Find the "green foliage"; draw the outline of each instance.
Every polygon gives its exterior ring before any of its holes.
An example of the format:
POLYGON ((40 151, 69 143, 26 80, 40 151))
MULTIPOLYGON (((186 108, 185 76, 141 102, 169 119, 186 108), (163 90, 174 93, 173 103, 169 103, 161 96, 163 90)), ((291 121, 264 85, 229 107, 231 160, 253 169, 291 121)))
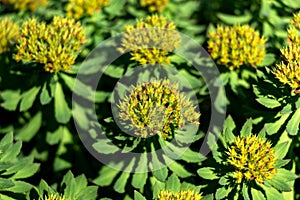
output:
POLYGON ((213 0, 209 1, 181 0, 64 0, 0 0, 0 199, 72 200, 105 199, 143 200, 148 199, 185 199, 189 198, 209 200, 216 199, 300 199, 300 191, 298 187, 300 138, 299 38, 300 0, 213 0), (167 87, 161 81, 158 88, 145 87, 153 84, 153 80, 167 80, 167 87), (150 66, 138 66, 146 63, 150 66))
POLYGON ((33 162, 33 156, 25 157, 21 156, 20 154, 22 146, 22 142, 18 141, 14 144, 13 134, 12 132, 7 134, 0 140, 0 198, 4 200, 13 199, 18 199, 25 198, 29 193, 33 186, 29 183, 25 181, 27 178, 31 177, 36 173, 39 168, 39 164, 33 162))

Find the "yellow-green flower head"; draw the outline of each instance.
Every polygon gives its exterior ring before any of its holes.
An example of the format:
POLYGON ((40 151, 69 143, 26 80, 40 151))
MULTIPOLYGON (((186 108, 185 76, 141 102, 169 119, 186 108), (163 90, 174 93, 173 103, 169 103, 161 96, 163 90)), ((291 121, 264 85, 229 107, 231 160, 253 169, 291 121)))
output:
POLYGON ((66 197, 55 194, 52 194, 50 195, 45 197, 43 200, 64 200, 68 200, 64 198, 66 197))
POLYGON ((131 60, 135 60, 141 64, 169 64, 170 62, 168 55, 180 46, 181 40, 180 35, 175 31, 176 27, 174 23, 167 20, 164 16, 153 15, 143 19, 137 20, 136 25, 126 25, 125 30, 122 40, 121 48, 117 49, 122 53, 129 51, 132 57, 131 60))
POLYGON ((277 64, 275 68, 273 68, 273 73, 275 76, 281 83, 289 85, 294 91, 295 91, 300 88, 300 60, 296 60, 298 61, 283 62, 283 61, 278 64, 277 64))
POLYGON ((265 180, 269 180, 276 174, 275 165, 276 158, 274 149, 271 147, 271 143, 265 139, 256 136, 252 134, 246 137, 236 137, 233 143, 228 149, 226 153, 228 156, 227 162, 235 168, 234 176, 239 184, 243 179, 247 181, 255 180, 262 184, 265 180))
POLYGON ((242 65, 247 64, 254 66, 261 63, 263 61, 265 54, 265 42, 266 40, 263 36, 261 37, 258 31, 248 25, 236 25, 232 27, 224 26, 218 26, 215 31, 209 33, 208 50, 212 58, 217 60, 219 64, 226 66, 231 70, 238 68, 242 65))
POLYGON ((200 200, 202 199, 202 195, 197 193, 193 190, 181 191, 177 193, 169 192, 171 191, 162 190, 159 194, 157 199, 160 200, 200 200))
POLYGON ((67 16, 71 18, 80 19, 81 17, 88 16, 92 16, 96 11, 100 11, 101 7, 107 6, 109 4, 109 0, 69 0, 67 6, 66 4, 66 8, 67 16))
POLYGON ((141 0, 140 3, 142 7, 148 7, 149 11, 152 12, 158 11, 158 12, 162 11, 163 8, 168 4, 169 0, 141 0))
POLYGON ((53 72, 66 71, 72 69, 70 65, 74 64, 78 54, 80 52, 81 48, 85 41, 85 32, 83 28, 79 22, 75 22, 75 20, 61 17, 54 17, 52 23, 48 25, 44 22, 39 22, 34 18, 28 20, 23 23, 21 29, 21 34, 17 41, 17 48, 18 52, 14 57, 16 61, 30 62, 34 62, 39 63, 44 65, 46 71, 53 73, 53 72))
POLYGON ((19 35, 19 29, 18 25, 11 21, 9 18, 6 17, 0 20, 0 54, 1 54, 10 50, 12 45, 12 43, 14 43, 19 35))
POLYGON ((288 29, 288 45, 285 47, 281 48, 282 60, 282 61, 273 68, 273 73, 275 76, 281 83, 289 85, 294 91, 297 91, 300 87, 300 70, 299 66, 300 62, 300 12, 296 14, 295 14, 293 19, 291 20, 290 25, 288 29))
POLYGON ((134 131, 134 134, 143 138, 159 133, 160 133, 162 138, 165 139, 173 136, 174 133, 177 128, 181 128, 188 123, 199 124, 200 113, 196 112, 192 101, 184 96, 184 94, 179 92, 178 87, 178 83, 170 83, 170 81, 166 79, 160 80, 156 79, 150 82, 144 82, 132 87, 129 95, 124 98, 118 105, 120 110, 119 115, 120 119, 134 131))
POLYGON ((288 43, 291 44, 300 45, 300 12, 297 12, 299 13, 294 14, 294 16, 290 23, 288 30, 288 43))
POLYGON ((5 4, 11 5, 17 10, 29 10, 33 12, 38 8, 42 6, 46 6, 48 3, 48 1, 46 0, 0 0, 0 2, 4 3, 5 4))

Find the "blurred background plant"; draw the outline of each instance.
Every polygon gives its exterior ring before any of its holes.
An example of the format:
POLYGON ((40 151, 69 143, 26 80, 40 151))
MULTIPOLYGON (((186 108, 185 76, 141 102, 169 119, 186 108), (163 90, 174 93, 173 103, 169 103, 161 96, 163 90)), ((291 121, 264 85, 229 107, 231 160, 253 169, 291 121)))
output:
MULTIPOLYGON (((300 170, 299 149, 299 122, 300 116, 298 59, 299 28, 300 0, 231 0, 227 1, 163 0, 159 1, 145 0, 99 0, 91 1, 69 0, 64 1, 56 0, 0 0, 0 137, 4 146, 0 146, 0 198, 7 199, 39 198, 44 199, 97 199, 107 197, 113 199, 149 199, 158 197, 160 191, 165 191, 159 196, 172 196, 177 199, 181 195, 191 194, 196 199, 220 199, 237 191, 236 196, 257 199, 272 199, 280 197, 284 199, 300 199, 300 192, 293 182, 300 170), (130 85, 147 82, 152 78, 163 79, 167 77, 172 83, 178 81, 180 91, 184 91, 187 98, 194 97, 193 103, 199 107, 201 124, 198 128, 188 126, 174 134, 174 143, 169 139, 163 139, 157 134, 147 139, 128 135, 116 126, 111 108, 130 91, 130 85), (252 140, 258 141, 257 145, 272 146, 264 150, 273 152, 276 173, 262 184, 260 180, 270 176, 257 176, 244 168, 237 172, 242 161, 234 160, 234 149, 240 149, 239 142, 247 142, 250 151, 252 140), (123 32, 125 37, 120 37, 112 52, 101 51, 96 57, 108 58, 110 54, 119 53, 117 47, 124 54, 105 69, 101 81, 95 89, 95 100, 90 97, 93 68, 84 72, 84 79, 76 80, 81 64, 97 45, 123 32), (74 122, 87 132, 86 136, 94 143, 93 151, 109 157, 118 152, 137 152, 142 154, 126 163, 112 163, 108 166, 99 163, 84 147, 77 132, 74 122), (209 135, 208 142, 213 152, 205 157, 198 153, 209 125, 212 112, 225 113, 224 105, 229 116, 221 133, 214 129, 215 137, 209 135), (202 72, 209 72, 211 61, 203 60, 203 52, 194 52, 184 36, 189 37, 208 51, 222 75, 218 80, 206 80, 202 72), (141 45, 132 31, 148 25, 155 31, 148 45, 138 50, 129 44, 141 45), (24 171, 24 178, 15 178, 14 162, 29 160, 26 164, 35 170, 24 171), (100 124, 92 123, 91 110, 71 100, 74 95, 85 103, 95 101, 96 119, 100 124), (220 97, 226 95, 220 90, 215 102, 211 103, 209 85, 218 88, 225 85, 227 100, 220 97), (132 70, 139 71, 138 64, 152 63, 132 80, 132 70), (153 172, 145 170, 164 165, 162 163, 172 163, 153 172), (163 156, 157 157, 151 152, 162 148, 163 156), (189 49, 187 58, 180 56, 181 49, 189 49), (204 67, 201 72, 192 66, 196 64, 204 67), (7 160, 7 156, 19 154, 18 158, 7 160), (165 63, 165 68, 156 67, 156 63, 165 63), (214 140, 219 137, 218 146, 213 146, 214 140), (156 34, 158 29, 166 29, 160 34, 156 34), (121 81, 125 76, 130 84, 121 81), (152 43, 156 45, 158 49, 151 49, 152 43), (133 171, 143 171, 143 173, 129 173, 133 171), (15 144, 7 144, 15 140, 15 144), (194 175, 198 169, 198 176, 194 175)), ((100 64, 107 65, 105 58, 100 64)))

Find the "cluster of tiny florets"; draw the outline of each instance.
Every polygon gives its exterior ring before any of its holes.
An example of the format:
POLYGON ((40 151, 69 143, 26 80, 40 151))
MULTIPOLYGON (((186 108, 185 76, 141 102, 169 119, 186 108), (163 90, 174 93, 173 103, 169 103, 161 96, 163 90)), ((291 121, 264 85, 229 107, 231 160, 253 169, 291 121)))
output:
POLYGON ((38 22, 35 18, 25 21, 22 26, 20 36, 17 41, 17 48, 18 52, 14 57, 16 61, 30 62, 34 62, 43 64, 46 71, 53 73, 53 72, 66 71, 71 69, 71 65, 74 64, 77 57, 85 40, 85 32, 83 28, 79 22, 75 22, 75 20, 61 17, 54 17, 53 22, 48 25, 43 22, 38 22))
POLYGON ((145 82, 141 83, 136 86, 132 86, 130 94, 123 99, 118 105, 119 109, 120 109, 119 116, 122 121, 127 127, 128 125, 135 135, 145 138, 145 137, 153 135, 160 132, 163 139, 171 137, 177 128, 181 128, 188 123, 199 124, 199 120, 200 114, 195 111, 195 106, 193 106, 192 101, 187 98, 183 94, 179 92, 177 83, 170 83, 170 81, 166 79, 161 80, 157 79, 150 82, 145 82))
POLYGON ((6 52, 10 50, 12 45, 17 39, 17 38, 19 35, 19 29, 18 25, 11 21, 9 18, 6 17, 0 20, 0 54, 6 52))
POLYGON ((67 6, 66 4, 66 8, 67 16, 71 18, 79 19, 82 17, 86 16, 90 16, 94 15, 95 12, 100 11, 101 8, 108 5, 109 4, 109 0, 69 0, 67 6))
POLYGON ((160 200, 200 200, 202 199, 202 195, 197 193, 193 190, 184 190, 177 193, 174 193, 170 191, 162 190, 159 194, 157 199, 160 200))
POLYGON ((49 196, 45 196, 43 200, 65 200, 67 199, 63 196, 62 196, 55 194, 50 194, 49 196))
POLYGON ((140 3, 142 7, 148 7, 149 11, 152 12, 158 11, 158 12, 162 11, 163 8, 168 4, 169 0, 141 0, 140 3))
POLYGON ((238 183, 241 183, 243 179, 247 181, 255 180, 262 183, 266 180, 270 180, 276 173, 275 167, 275 163, 276 159, 274 155, 275 153, 274 149, 271 147, 271 143, 264 138, 260 138, 254 135, 251 135, 246 137, 237 137, 226 153, 228 156, 227 162, 235 168, 234 175, 238 183))
POLYGON ((38 8, 42 6, 46 6, 48 3, 48 1, 46 0, 0 0, 0 2, 4 4, 13 6, 15 10, 29 10, 33 12, 38 8))
POLYGON ((218 26, 215 31, 209 32, 208 50, 212 58, 217 60, 218 64, 220 64, 229 67, 230 70, 237 68, 245 64, 248 64, 252 66, 259 64, 263 61, 265 54, 265 38, 260 36, 259 32, 254 29, 248 25, 236 25, 232 27, 224 26, 218 26))
POLYGON ((142 19, 137 21, 136 25, 126 25, 125 30, 122 40, 121 48, 118 49, 122 53, 129 51, 132 57, 131 60, 135 60, 141 64, 169 64, 170 62, 168 55, 180 46, 181 40, 180 36, 175 29, 176 27, 174 23, 167 20, 164 16, 153 15, 147 17, 146 20, 142 19))
POLYGON ((281 51, 282 57, 282 61, 273 68, 273 73, 275 76, 281 83, 289 85, 294 91, 298 90, 300 87, 300 32, 300 12, 296 14, 295 14, 293 19, 291 21, 290 25, 288 29, 288 44, 287 46, 282 48, 281 51))

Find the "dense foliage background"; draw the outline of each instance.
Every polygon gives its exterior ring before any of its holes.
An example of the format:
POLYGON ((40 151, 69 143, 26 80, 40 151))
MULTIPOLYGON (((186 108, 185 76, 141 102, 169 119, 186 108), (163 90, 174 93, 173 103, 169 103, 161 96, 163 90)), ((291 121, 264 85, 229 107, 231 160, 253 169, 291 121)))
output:
MULTIPOLYGON (((300 62, 300 18, 297 14, 300 8, 300 0, 208 0, 162 0, 158 1, 144 0, 0 0, 0 182, 0 199, 172 199, 204 199, 300 199, 300 193, 298 176, 300 172, 299 148, 300 98, 300 62), (201 115, 196 110, 187 109, 187 116, 199 117, 200 126, 195 128, 198 123, 191 119, 192 125, 177 131, 184 123, 171 124, 169 131, 165 126, 152 137, 146 138, 126 134, 116 126, 111 106, 129 97, 131 86, 119 80, 130 80, 134 83, 149 80, 153 76, 158 79, 165 78, 160 74, 170 74, 171 82, 183 76, 188 83, 182 82, 178 89, 186 90, 185 97, 180 97, 180 106, 193 107, 186 101, 191 97, 196 103, 201 115), (134 51, 135 55, 127 52, 134 48, 127 44, 124 35, 131 39, 129 43, 140 45, 130 31, 137 26, 150 27, 155 30, 149 37, 161 38, 159 49, 167 42, 168 52, 154 52, 151 45, 145 47, 150 51, 134 51), (98 161, 93 155, 99 154, 109 156, 119 151, 118 147, 127 152, 138 152, 141 157, 129 159, 127 163, 111 159, 109 166, 98 161), (227 117, 221 127, 209 127, 212 114, 227 117), (210 65, 217 66, 220 76, 207 81, 204 74, 210 72, 210 65), (209 53, 197 52, 183 40, 187 36, 209 53), (187 46, 187 60, 175 53, 181 44, 187 46), (147 152, 154 152, 164 146, 164 157, 147 156, 147 152), (93 74, 102 73, 101 81, 93 88, 93 74), (211 152, 205 156, 200 150, 203 143, 208 144, 211 152), (91 144, 92 150, 88 151, 82 142, 83 135, 91 144), (163 66, 150 66, 139 68, 140 64, 163 64, 163 66), (121 55, 111 63, 109 59, 112 54, 121 55), (113 38, 109 47, 100 45, 113 38), (103 66, 109 64, 106 69, 90 67, 94 65, 103 66), (89 105, 95 105, 96 116, 89 105), (252 168, 250 163, 263 163, 252 168), (215 97, 210 96, 214 87, 215 97), (172 35, 174 31, 184 35, 172 35), (175 159, 170 165, 163 165, 175 159), (173 138, 177 143, 170 143, 173 138), (165 31, 154 34, 161 29, 165 31), (95 98, 90 99, 91 92, 95 98), (241 169, 238 162, 243 163, 241 169)), ((127 109, 132 104, 124 102, 123 115, 131 116, 127 109)), ((169 95, 164 106, 173 105, 169 95)), ((170 117, 177 117, 159 109, 155 112, 164 112, 170 117)), ((163 94, 168 95, 174 91, 165 91, 162 85, 163 94)), ((132 100, 141 101, 142 95, 132 100)))

